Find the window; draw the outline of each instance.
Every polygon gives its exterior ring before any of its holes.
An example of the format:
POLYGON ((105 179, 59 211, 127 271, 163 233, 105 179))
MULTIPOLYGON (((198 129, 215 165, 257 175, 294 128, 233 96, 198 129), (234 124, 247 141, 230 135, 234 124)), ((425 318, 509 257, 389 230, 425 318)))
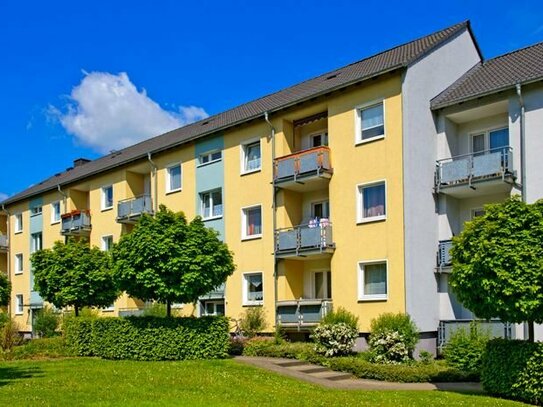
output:
POLYGON ((214 151, 203 154, 201 154, 199 158, 199 164, 202 165, 207 164, 218 161, 222 159, 222 152, 220 151, 214 151))
POLYGON ((169 166, 166 171, 166 191, 167 193, 171 192, 180 191, 182 186, 181 173, 181 164, 174 164, 176 165, 169 166))
POLYGON ((376 183, 365 185, 358 186, 359 209, 358 210, 358 222, 381 220, 386 218, 386 193, 385 182, 376 183))
POLYGON ((102 236, 101 241, 101 247, 103 251, 109 251, 112 249, 113 245, 113 237, 112 235, 108 235, 106 236, 102 236))
POLYGON ((490 152, 494 152, 502 150, 509 146, 509 132, 508 128, 501 128, 471 135, 471 152, 475 155, 479 155, 490 152))
POLYGON ((21 213, 17 214, 15 214, 15 233, 21 233, 23 230, 23 217, 21 213))
POLYGON ((314 293, 313 291, 314 298, 323 299, 332 299, 331 282, 331 271, 319 271, 313 273, 313 283, 314 293))
POLYGON ((17 315, 22 315, 23 313, 23 295, 21 294, 17 294, 16 297, 16 309, 15 311, 17 315))
POLYGON ((221 188, 216 190, 207 192, 201 194, 201 214, 203 219, 209 219, 221 217, 223 215, 222 196, 222 192, 221 188))
POLYGON ((36 206, 31 208, 31 216, 36 216, 42 214, 42 207, 40 206, 36 206))
POLYGON ((242 239, 248 239, 260 237, 262 236, 262 222, 261 205, 242 209, 242 239))
POLYGON ((471 219, 473 219, 477 217, 483 216, 485 213, 485 209, 483 208, 475 208, 471 210, 471 219))
POLYGON ((37 232, 39 233, 35 233, 31 234, 31 253, 38 252, 36 251, 42 250, 43 246, 42 243, 42 232, 37 232))
POLYGON ((212 316, 225 315, 225 306, 224 301, 205 301, 203 304, 204 311, 204 315, 208 316, 212 316))
POLYGON ((263 284, 262 273, 258 272, 259 273, 247 273, 243 275, 243 305, 258 305, 262 304, 263 300, 263 284))
POLYGON ((17 253, 19 254, 15 254, 15 274, 22 274, 23 272, 23 254, 21 253, 17 253))
POLYGON ((113 187, 111 186, 106 186, 101 188, 101 209, 103 210, 107 210, 112 208, 113 206, 113 187))
POLYGON ((58 201, 51 204, 51 222, 52 224, 60 222, 61 218, 61 214, 60 201, 58 201))
POLYGON ((363 262, 359 263, 359 300, 382 300, 387 299, 387 261, 380 261, 378 262, 369 262, 365 263, 363 262))
POLYGON ((312 148, 322 146, 328 146, 328 133, 326 132, 321 132, 323 133, 319 133, 310 135, 310 144, 312 148))
POLYGON ((256 141, 248 144, 242 145, 243 158, 242 169, 242 173, 248 173, 260 170, 261 168, 261 150, 260 141, 256 141))
POLYGON ((359 131, 357 137, 357 142, 363 142, 377 138, 384 137, 385 133, 384 122, 384 106, 382 102, 380 103, 369 107, 363 108, 358 110, 359 124, 359 131))
POLYGON ((330 216, 330 212, 329 201, 321 201, 323 202, 318 202, 312 203, 311 208, 311 218, 315 219, 323 219, 321 218, 328 219, 330 216))

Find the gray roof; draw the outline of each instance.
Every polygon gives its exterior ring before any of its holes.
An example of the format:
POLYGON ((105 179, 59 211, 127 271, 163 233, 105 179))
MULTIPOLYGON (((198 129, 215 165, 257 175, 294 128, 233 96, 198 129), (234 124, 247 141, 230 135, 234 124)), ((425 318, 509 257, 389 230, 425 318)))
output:
POLYGON ((56 189, 58 185, 63 186, 111 169, 146 157, 148 153, 156 153, 254 119, 262 117, 265 112, 272 113, 302 102, 354 84, 387 72, 406 67, 415 62, 445 42, 467 29, 471 31, 468 20, 429 35, 380 53, 298 84, 239 106, 197 122, 144 141, 56 175, 45 180, 5 200, 2 204, 10 204, 56 189))
POLYGON ((440 94, 431 100, 431 109, 437 109, 513 88, 518 83, 528 83, 543 79, 543 42, 499 56, 476 65, 440 94))

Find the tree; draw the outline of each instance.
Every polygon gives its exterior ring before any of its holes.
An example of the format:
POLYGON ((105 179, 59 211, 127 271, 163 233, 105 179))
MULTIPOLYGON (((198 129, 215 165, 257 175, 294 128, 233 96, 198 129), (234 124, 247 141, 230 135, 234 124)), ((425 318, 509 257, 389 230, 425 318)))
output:
POLYGON ((450 279, 450 284, 461 303, 471 310, 479 317, 487 319, 498 317, 504 321, 516 323, 529 322, 529 340, 534 341, 534 323, 543 323, 543 200, 532 204, 525 204, 517 195, 502 203, 485 206, 485 214, 467 223, 463 232, 453 239, 453 247, 451 252, 453 259, 453 269, 450 279))
POLYGON ((88 244, 85 239, 77 240, 70 238, 65 244, 61 242, 55 242, 53 248, 38 251, 32 254, 31 260, 34 276, 34 288, 42 298, 58 307, 73 306, 75 310, 75 315, 79 316, 79 310, 85 306, 105 307, 113 303, 120 293, 114 281, 110 254, 88 244))
POLYGON ((11 288, 11 284, 6 274, 0 272, 0 306, 7 306, 9 302, 10 298, 11 288))
POLYGON ((132 232, 123 236, 113 250, 113 258, 115 265, 115 275, 120 288, 131 296, 146 301, 155 301, 167 304, 167 316, 171 316, 171 304, 175 302, 182 303, 193 303, 201 296, 221 285, 234 271, 233 257, 226 244, 220 241, 216 231, 206 228, 200 217, 196 217, 192 222, 187 223, 184 213, 174 213, 162 205, 154 216, 144 215, 138 220, 132 232))

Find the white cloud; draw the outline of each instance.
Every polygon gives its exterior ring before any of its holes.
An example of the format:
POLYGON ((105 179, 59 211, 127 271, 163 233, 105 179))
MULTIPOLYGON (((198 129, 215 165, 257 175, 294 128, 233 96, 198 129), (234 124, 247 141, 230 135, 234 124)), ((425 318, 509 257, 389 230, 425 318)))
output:
POLYGON ((106 153, 114 149, 119 149, 209 116, 203 108, 195 106, 180 106, 176 112, 163 109, 160 105, 147 96, 145 89, 138 90, 125 72, 116 75, 105 72, 84 72, 85 76, 79 85, 74 87, 69 97, 69 102, 63 112, 52 105, 48 111, 59 120, 68 133, 72 134, 78 142, 101 153, 106 153))

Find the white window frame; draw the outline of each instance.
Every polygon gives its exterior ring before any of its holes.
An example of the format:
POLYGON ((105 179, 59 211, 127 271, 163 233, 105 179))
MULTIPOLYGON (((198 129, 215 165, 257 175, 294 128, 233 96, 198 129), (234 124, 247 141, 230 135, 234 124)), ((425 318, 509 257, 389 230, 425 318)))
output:
POLYGON ((220 219, 224 216, 224 197, 222 192, 222 188, 216 188, 211 190, 205 191, 199 193, 200 201, 200 214, 203 221, 206 221, 220 219), (221 196, 222 206, 222 215, 212 215, 213 209, 213 192, 220 192, 221 196), (205 210, 204 209, 204 196, 209 194, 210 198, 210 204, 211 216, 207 217, 204 217, 205 210))
POLYGON ((61 222, 61 210, 62 212, 61 205, 61 201, 56 201, 51 203, 51 224, 57 224, 61 222), (58 206, 58 220, 55 215, 56 215, 55 208, 57 204, 58 206))
POLYGON ((262 142, 260 138, 255 138, 247 140, 240 144, 240 169, 241 175, 249 174, 261 171, 262 169, 262 142), (260 166, 257 168, 246 170, 247 157, 247 147, 253 144, 256 144, 258 141, 260 149, 260 166))
POLYGON ((328 130, 327 128, 323 128, 323 129, 310 133, 306 136, 307 138, 306 144, 308 149, 322 147, 328 146, 329 140, 329 135, 328 130), (323 144, 320 146, 313 146, 313 138, 319 135, 324 138, 326 139, 327 144, 323 144))
POLYGON ((476 218, 476 217, 483 216, 486 211, 485 211, 484 207, 475 207, 477 208, 472 208, 470 211, 470 219, 472 220, 476 218), (477 213, 478 211, 482 211, 484 213, 481 215, 476 215, 476 211, 477 213))
MULTIPOLYGON (((332 277, 330 268, 326 269, 318 269, 312 270, 310 271, 311 279, 310 278, 311 286, 311 297, 315 299, 319 299, 330 300, 333 298, 320 298, 316 297, 316 283, 315 279, 317 273, 323 273, 324 279, 324 292, 327 293, 328 291, 329 286, 331 286, 331 279, 332 277), (330 281, 328 278, 326 273, 330 273, 330 281)), ((331 293, 331 288, 330 291, 331 293)))
POLYGON ((31 253, 34 253, 38 251, 43 249, 43 232, 37 232, 31 234, 31 253), (38 248, 36 243, 39 243, 40 248, 38 248))
POLYGON ((359 145, 368 143, 384 139, 386 136, 386 102, 384 98, 381 98, 359 105, 355 107, 355 145, 359 145), (362 139, 362 117, 361 112, 366 109, 379 105, 379 104, 383 104, 383 130, 384 134, 367 139, 362 139))
POLYGON ((365 183, 357 184, 356 188, 357 208, 357 223, 360 224, 386 220, 388 213, 388 191, 386 179, 377 180, 365 183), (363 192, 364 188, 376 186, 380 185, 384 183, 385 195, 385 215, 374 216, 370 217, 364 217, 363 214, 364 210, 363 205, 364 205, 363 198, 363 192))
MULTIPOLYGON (((475 131, 469 133, 469 150, 470 154, 474 154, 473 147, 473 139, 475 136, 484 135, 484 147, 483 151, 479 152, 481 154, 485 154, 489 152, 490 148, 490 133, 496 131, 507 129, 508 131, 510 130, 508 125, 502 125, 504 126, 492 127, 486 128, 475 131)), ((511 143, 510 134, 509 135, 509 144, 511 143)))
POLYGON ((110 251, 112 247, 108 248, 105 246, 110 237, 112 246, 113 244, 114 239, 112 234, 108 234, 110 235, 105 235, 101 236, 101 250, 104 251, 110 251))
POLYGON ((221 161, 222 161, 222 150, 216 149, 215 150, 211 150, 207 152, 200 154, 198 158, 198 167, 204 166, 221 161), (213 159, 213 154, 217 154, 215 153, 220 153, 220 158, 213 159), (208 157, 209 161, 205 162, 201 162, 203 157, 208 157))
POLYGON ((177 163, 172 163, 166 166, 165 171, 165 180, 166 184, 165 186, 166 194, 168 194, 178 192, 182 190, 183 186, 183 172, 182 163, 180 162, 175 162, 177 163), (170 170, 175 167, 179 167, 180 171, 180 186, 177 188, 171 189, 171 177, 170 170))
POLYGON ((256 204, 241 208, 241 241, 247 240, 251 240, 255 239, 262 238, 263 234, 263 219, 262 204, 256 204), (260 208, 261 218, 261 233, 257 234, 249 235, 246 234, 247 228, 247 211, 256 208, 260 208))
POLYGON ((14 271, 14 275, 19 275, 23 274, 24 270, 24 257, 23 253, 16 253, 14 257, 14 266, 15 264, 14 271))
POLYGON ((390 285, 389 284, 389 270, 388 259, 376 259, 378 260, 360 261, 357 263, 358 285, 358 301, 387 301, 388 299, 390 285), (386 294, 364 294, 365 272, 365 266, 376 264, 385 264, 386 270, 386 294))
POLYGON ((22 213, 18 213, 14 215, 15 220, 14 231, 15 234, 22 233, 23 231, 23 215, 22 213))
POLYGON ((264 273, 261 271, 255 271, 249 272, 242 273, 242 306, 258 306, 263 305, 264 301, 264 273), (257 300, 253 301, 248 299, 248 292, 249 286, 248 281, 248 277, 252 275, 259 275, 260 273, 262 280, 262 300, 257 300))
POLYGON ((202 300, 203 304, 202 306, 204 310, 203 315, 206 316, 217 316, 217 306, 218 304, 222 304, 224 307, 224 311, 225 311, 223 315, 226 315, 226 305, 225 300, 202 300), (207 313, 207 309, 206 306, 209 302, 210 303, 214 304, 214 313, 211 314, 207 313))
POLYGON ((321 204, 327 204, 328 210, 328 217, 323 218, 325 219, 329 219, 331 218, 331 214, 330 203, 329 199, 322 199, 324 200, 320 200, 311 202, 310 212, 311 216, 311 218, 315 218, 315 206, 321 204))
POLYGON ((114 204, 114 192, 113 185, 107 185, 101 187, 101 210, 103 211, 110 210, 113 208, 114 204), (112 200, 111 201, 111 205, 109 206, 106 205, 107 195, 106 190, 108 190, 111 189, 112 200))
POLYGON ((15 309, 15 315, 23 315, 24 311, 24 298, 22 294, 16 294, 15 297, 16 304, 15 309))
POLYGON ((39 206, 35 206, 30 209, 30 216, 32 217, 36 216, 41 215, 43 211, 43 208, 40 204, 39 206))

